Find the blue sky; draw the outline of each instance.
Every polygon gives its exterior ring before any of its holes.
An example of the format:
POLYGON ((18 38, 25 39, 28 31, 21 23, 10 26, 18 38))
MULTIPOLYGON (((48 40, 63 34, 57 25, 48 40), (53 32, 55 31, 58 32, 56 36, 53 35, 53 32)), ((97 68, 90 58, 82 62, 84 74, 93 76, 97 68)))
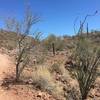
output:
MULTIPOLYGON (((41 17, 41 22, 40 22, 35 26, 33 30, 37 29, 43 33, 46 37, 49 34, 53 33, 57 35, 62 35, 66 34, 69 35, 73 35, 74 33, 73 28, 73 24, 76 17, 78 16, 78 20, 76 24, 78 25, 79 21, 83 19, 86 14, 90 14, 98 10, 98 14, 96 16, 92 17, 91 17, 86 21, 89 22, 89 29, 96 29, 100 30, 100 0, 27 0, 30 4, 31 8, 32 8, 33 12, 39 14, 41 17)), ((21 19, 22 18, 25 6, 25 2, 26 0, 0 0, 0 26, 3 26, 2 19, 4 19, 8 17, 12 17, 13 16, 19 18, 17 19, 21 19)))

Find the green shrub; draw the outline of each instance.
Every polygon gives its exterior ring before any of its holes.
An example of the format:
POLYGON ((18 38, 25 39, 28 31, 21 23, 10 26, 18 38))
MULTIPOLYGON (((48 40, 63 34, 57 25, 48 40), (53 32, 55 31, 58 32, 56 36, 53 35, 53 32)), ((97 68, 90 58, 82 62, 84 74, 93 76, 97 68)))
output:
POLYGON ((60 37, 55 36, 55 35, 52 34, 48 36, 44 41, 44 47, 49 50, 52 50, 52 43, 54 43, 55 49, 57 51, 61 50, 59 51, 63 50, 65 45, 64 40, 60 37))
POLYGON ((90 41, 82 37, 80 37, 77 42, 75 50, 73 56, 75 62, 75 66, 72 67, 75 67, 76 65, 76 72, 75 74, 79 84, 81 94, 82 98, 82 100, 86 99, 89 91, 90 91, 91 87, 95 81, 97 75, 97 71, 98 65, 100 62, 100 51, 97 47, 92 44, 91 43, 90 41))

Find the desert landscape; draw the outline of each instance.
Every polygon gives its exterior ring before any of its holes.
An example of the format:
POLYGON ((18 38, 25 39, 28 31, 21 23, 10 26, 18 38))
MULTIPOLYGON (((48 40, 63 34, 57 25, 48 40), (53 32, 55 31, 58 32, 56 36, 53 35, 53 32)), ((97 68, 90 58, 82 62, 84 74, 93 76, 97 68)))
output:
POLYGON ((0 100, 100 100, 100 31, 98 30, 90 30, 87 20, 90 19, 98 15, 98 11, 97 10, 93 13, 89 14, 86 14, 84 18, 81 20, 79 25, 77 25, 77 31, 75 28, 76 22, 76 18, 75 20, 73 24, 74 24, 74 30, 75 34, 73 35, 64 34, 59 36, 58 34, 48 34, 46 37, 45 35, 42 39, 43 33, 43 32, 32 29, 32 27, 41 21, 41 20, 40 16, 34 14, 30 5, 25 5, 25 8, 24 17, 19 20, 16 19, 18 18, 11 17, 4 20, 4 27, 1 27, 3 25, 0 25, 0 96, 0 100))

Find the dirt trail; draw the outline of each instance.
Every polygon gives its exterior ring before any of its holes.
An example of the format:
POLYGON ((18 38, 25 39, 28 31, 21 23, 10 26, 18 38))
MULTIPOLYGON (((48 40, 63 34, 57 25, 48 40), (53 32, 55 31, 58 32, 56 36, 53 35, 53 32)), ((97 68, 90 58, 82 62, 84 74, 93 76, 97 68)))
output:
POLYGON ((7 90, 3 88, 2 87, 1 85, 3 81, 3 79, 13 75, 15 74, 13 74, 15 66, 13 59, 9 56, 5 54, 1 54, 0 52, 0 100, 25 100, 23 99, 18 95, 15 94, 17 93, 16 90, 13 89, 7 90))
MULTIPOLYGON (((3 80, 7 75, 11 75, 14 70, 14 66, 15 66, 12 60, 11 60, 11 58, 7 55, 6 54, 0 54, 0 83, 2 83, 3 80)), ((10 92, 7 92, 6 90, 2 89, 2 87, 0 86, 0 100, 17 100, 17 98, 16 97, 12 96, 12 94, 10 92), (16 99, 15 98, 16 98, 16 99)), ((1 84, 0 84, 1 85, 1 84)))
POLYGON ((14 76, 15 76, 14 73, 15 69, 15 65, 13 60, 12 57, 9 56, 5 54, 1 54, 0 52, 0 100, 55 100, 52 96, 44 92, 38 91, 31 89, 27 88, 27 86, 21 85, 11 85, 9 90, 7 90, 1 86, 2 83, 4 78, 6 78, 13 75, 14 76))
POLYGON ((13 73, 13 66, 14 68, 14 63, 11 62, 11 58, 7 55, 3 54, 0 54, 0 80, 2 80, 7 74, 11 74, 12 71, 13 73), (10 69, 12 69, 12 70, 10 70, 10 69), (9 73, 9 69, 10 71, 9 73))

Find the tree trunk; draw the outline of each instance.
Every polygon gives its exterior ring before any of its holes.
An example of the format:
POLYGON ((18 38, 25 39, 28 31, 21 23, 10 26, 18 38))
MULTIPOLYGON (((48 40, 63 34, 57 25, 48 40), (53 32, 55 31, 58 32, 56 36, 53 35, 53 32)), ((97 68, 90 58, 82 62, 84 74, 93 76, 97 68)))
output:
POLYGON ((20 81, 19 80, 19 69, 18 68, 19 64, 16 64, 16 82, 20 81))

